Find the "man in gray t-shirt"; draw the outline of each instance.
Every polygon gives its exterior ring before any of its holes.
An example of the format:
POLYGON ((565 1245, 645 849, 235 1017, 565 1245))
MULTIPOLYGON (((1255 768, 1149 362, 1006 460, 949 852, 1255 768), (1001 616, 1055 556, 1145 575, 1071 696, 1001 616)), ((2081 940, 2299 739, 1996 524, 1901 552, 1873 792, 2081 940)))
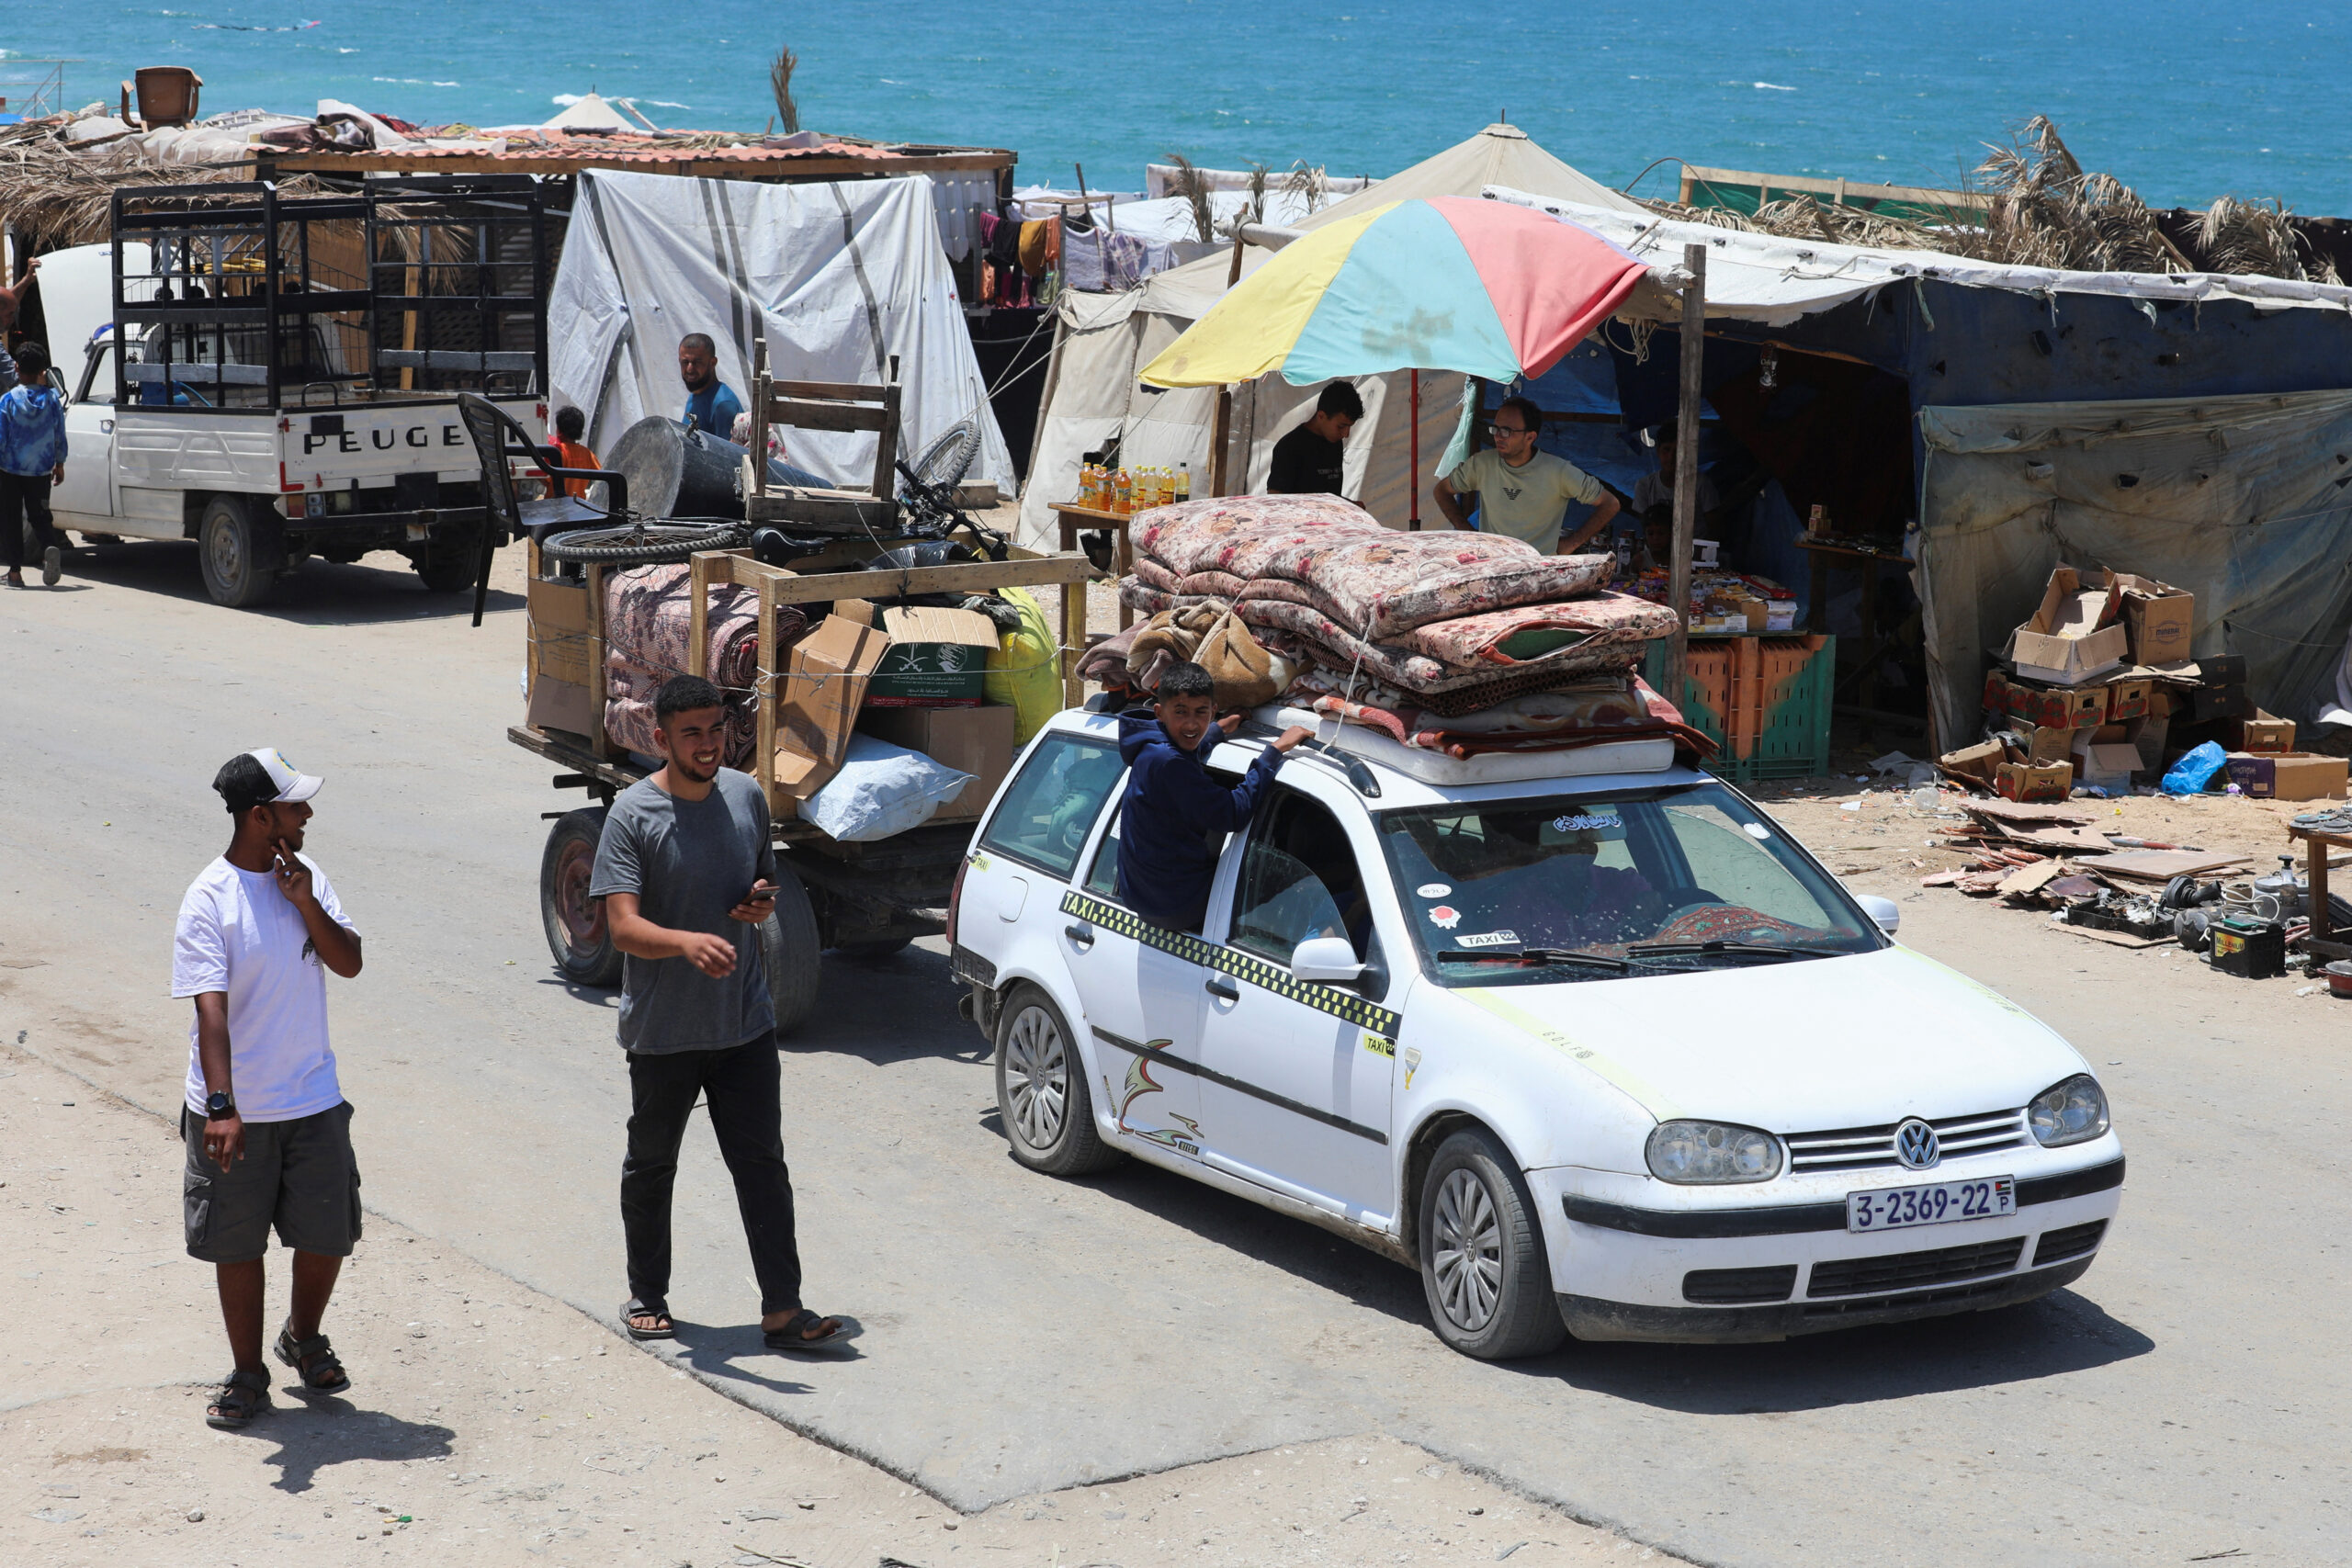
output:
POLYGON ((759 932, 778 894, 767 803, 754 780, 719 765, 726 737, 724 694, 699 676, 670 680, 655 695, 656 739, 665 765, 622 794, 605 815, 589 893, 604 900, 607 925, 625 959, 618 1032, 629 1064, 632 1095, 621 1195, 630 1298, 619 1310, 632 1338, 670 1338, 671 1199, 679 1149, 695 1100, 707 1101, 718 1145, 733 1179, 762 1297, 763 1329, 771 1348, 834 1348, 845 1327, 802 1307, 792 1191, 780 1142, 780 1068, 759 932))

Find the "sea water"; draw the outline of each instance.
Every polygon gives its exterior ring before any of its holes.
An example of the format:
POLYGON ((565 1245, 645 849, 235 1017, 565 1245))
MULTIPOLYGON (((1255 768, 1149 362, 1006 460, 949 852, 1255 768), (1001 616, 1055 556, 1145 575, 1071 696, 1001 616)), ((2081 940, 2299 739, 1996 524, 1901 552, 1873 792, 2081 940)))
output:
POLYGON ((1137 189, 1145 163, 1178 152, 1207 166, 1323 164, 1333 174, 1391 174, 1504 116, 1597 180, 1670 196, 1675 158, 1706 166, 1950 186, 2009 128, 2036 112, 2052 117, 2087 168, 2113 172, 2155 206, 2276 196, 2307 214, 2352 214, 2352 145, 2342 134, 2352 7, 2299 0, 2226 7, 2173 0, 1986 0, 1758 5, 1755 0, 1380 5, 1363 0, 1051 0, 775 5, 773 0, 229 0, 164 6, 48 2, 12 7, 1 39, 16 57, 66 56, 68 101, 112 100, 135 65, 186 63, 203 76, 206 111, 255 106, 310 112, 327 96, 420 123, 537 123, 589 89, 628 97, 662 126, 759 131, 774 114, 767 64, 783 43, 800 57, 795 90, 805 127, 877 139, 986 144, 1017 151, 1022 181, 1069 185, 1081 163, 1091 188, 1137 189))

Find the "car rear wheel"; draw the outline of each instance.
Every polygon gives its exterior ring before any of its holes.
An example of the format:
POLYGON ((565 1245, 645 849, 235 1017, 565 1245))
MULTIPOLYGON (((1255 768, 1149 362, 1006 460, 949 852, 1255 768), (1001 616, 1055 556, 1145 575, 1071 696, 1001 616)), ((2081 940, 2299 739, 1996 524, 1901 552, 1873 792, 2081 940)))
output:
POLYGON ((275 514, 242 495, 216 495, 207 505, 198 523, 199 567, 209 596, 226 607, 246 607, 264 602, 275 587, 278 570, 287 563, 281 522, 275 514))
POLYGON ((587 807, 567 813, 553 825, 543 853, 540 885, 543 923, 550 952, 559 969, 571 981, 585 987, 610 987, 620 984, 624 956, 612 942, 601 901, 588 897, 595 853, 605 815, 603 807, 587 807))
POLYGON ((1507 1150, 1484 1128, 1465 1128, 1444 1140, 1431 1161, 1421 1194, 1419 1235, 1422 1278, 1436 1332, 1449 1347, 1477 1359, 1498 1360, 1544 1354, 1557 1348, 1566 1336, 1554 1293, 1542 1230, 1522 1179, 1507 1150))
POLYGON ((1002 1124, 1014 1158, 1027 1168, 1059 1177, 1080 1175, 1115 1164, 1123 1156, 1103 1143, 1095 1123, 1082 1061, 1060 1011, 1042 990, 1025 984, 1016 987, 1000 1011, 996 1061, 997 1095, 1002 1124))

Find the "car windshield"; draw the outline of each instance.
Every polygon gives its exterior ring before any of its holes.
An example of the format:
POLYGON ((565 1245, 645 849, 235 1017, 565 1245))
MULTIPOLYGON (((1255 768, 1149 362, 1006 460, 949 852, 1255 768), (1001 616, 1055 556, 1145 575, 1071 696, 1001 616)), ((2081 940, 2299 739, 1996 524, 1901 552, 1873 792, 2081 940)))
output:
POLYGON ((1883 941, 1847 897, 1774 826, 1719 784, 1706 783, 1613 795, 1521 797, 1384 812, 1377 816, 1381 839, 1427 974, 1442 985, 1494 985, 1669 973, 1702 966, 1786 962, 1875 950, 1883 941))

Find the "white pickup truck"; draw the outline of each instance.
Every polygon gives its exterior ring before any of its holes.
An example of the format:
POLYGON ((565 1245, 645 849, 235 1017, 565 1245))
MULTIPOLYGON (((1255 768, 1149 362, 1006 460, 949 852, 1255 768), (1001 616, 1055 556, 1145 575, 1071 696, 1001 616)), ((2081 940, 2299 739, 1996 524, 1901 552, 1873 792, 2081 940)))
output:
POLYGON ((481 568, 485 526, 476 455, 457 412, 456 392, 479 389, 535 429, 546 424, 543 284, 548 264, 535 186, 487 220, 473 199, 424 203, 410 189, 396 212, 379 213, 379 197, 279 198, 261 186, 222 186, 212 207, 139 201, 144 191, 117 195, 114 242, 49 254, 38 276, 56 385, 67 400, 68 460, 52 499, 56 523, 91 541, 196 539, 206 591, 224 605, 255 604, 310 556, 344 562, 386 548, 405 555, 431 592, 468 589, 481 568), (430 242, 393 244, 391 235, 418 231, 417 209, 430 206, 446 252, 452 231, 499 256, 497 226, 531 225, 519 262, 435 262, 430 242), (262 234, 303 234, 270 252, 262 234))

